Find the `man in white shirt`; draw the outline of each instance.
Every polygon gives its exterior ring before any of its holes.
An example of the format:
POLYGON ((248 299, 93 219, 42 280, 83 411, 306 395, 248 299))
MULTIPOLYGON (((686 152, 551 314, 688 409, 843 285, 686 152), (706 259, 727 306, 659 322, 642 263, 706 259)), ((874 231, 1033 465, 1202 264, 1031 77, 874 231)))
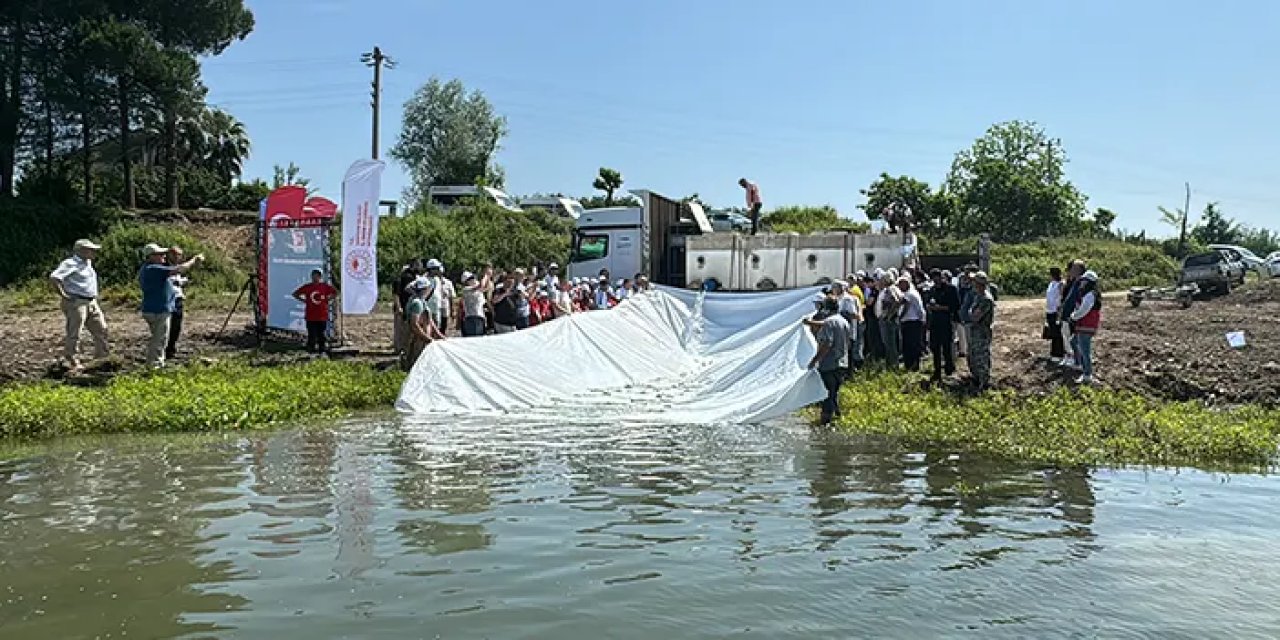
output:
POLYGON ((571 292, 572 286, 568 281, 561 281, 559 287, 554 293, 552 300, 552 309, 553 317, 557 319, 571 315, 574 311, 573 296, 571 292))
POLYGON ((91 262, 101 246, 82 238, 75 243, 72 256, 61 262, 50 275, 50 282, 60 298, 60 306, 65 318, 65 332, 64 357, 68 366, 75 370, 81 369, 81 364, 78 355, 79 340, 83 329, 88 329, 94 340, 94 358, 102 358, 109 354, 107 326, 104 315, 97 301, 99 290, 98 278, 91 262))
POLYGON ((1061 360, 1066 356, 1062 327, 1063 319, 1060 312, 1065 292, 1061 268, 1053 267, 1049 270, 1050 281, 1047 287, 1045 309, 1046 318, 1044 336, 1051 341, 1050 350, 1050 359, 1061 360))
POLYGON ((836 298, 838 306, 838 312, 848 323, 850 327, 849 362, 847 369, 851 375, 862 362, 860 339, 857 328, 863 321, 863 312, 862 305, 859 301, 850 291, 849 283, 838 280, 831 284, 832 295, 836 298))
POLYGON ((445 333, 448 313, 445 289, 447 278, 442 277, 443 265, 438 259, 430 259, 426 265, 426 278, 430 285, 430 294, 424 301, 427 310, 430 314, 433 322, 441 333, 445 333))
POLYGON ((547 268, 547 274, 542 280, 542 288, 547 291, 550 296, 554 296, 560 289, 559 265, 553 262, 547 268))
POLYGON ((918 290, 914 287, 910 277, 903 275, 897 281, 898 289, 903 293, 903 302, 900 321, 902 345, 903 362, 905 367, 908 371, 919 371, 924 347, 924 327, 925 313, 923 300, 918 290))

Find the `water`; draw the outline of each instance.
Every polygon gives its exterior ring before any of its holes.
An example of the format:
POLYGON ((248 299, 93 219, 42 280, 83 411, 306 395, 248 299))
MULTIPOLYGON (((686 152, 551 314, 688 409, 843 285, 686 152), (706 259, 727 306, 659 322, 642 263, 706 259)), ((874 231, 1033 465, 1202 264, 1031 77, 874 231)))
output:
POLYGON ((852 439, 787 423, 748 427, 567 427, 479 424, 429 425, 378 416, 334 427, 239 436, 106 439, 69 443, 0 467, 0 638, 555 638, 673 638, 1034 637, 1267 638, 1280 636, 1280 593, 1274 568, 1280 549, 1280 482, 1270 477, 1159 471, 1058 472, 941 453, 902 454, 876 442, 852 439))

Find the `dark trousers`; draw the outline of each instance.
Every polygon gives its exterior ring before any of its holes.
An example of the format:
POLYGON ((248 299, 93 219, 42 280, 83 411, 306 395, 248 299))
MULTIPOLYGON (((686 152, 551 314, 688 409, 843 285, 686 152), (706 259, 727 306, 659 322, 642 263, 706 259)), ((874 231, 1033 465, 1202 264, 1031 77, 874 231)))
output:
POLYGON ((760 204, 755 204, 750 209, 749 214, 752 224, 751 231, 751 235, 757 235, 759 226, 759 221, 762 205, 760 204))
POLYGON ((846 369, 834 369, 820 372, 823 383, 827 391, 827 396, 823 401, 821 407, 821 424, 829 424, 833 417, 840 414, 838 395, 842 383, 847 377, 846 369))
POLYGON ((880 333, 880 324, 877 318, 873 315, 868 315, 864 323, 865 327, 864 336, 865 340, 864 347, 864 360, 883 360, 885 355, 883 342, 880 333))
POLYGON ((1050 336, 1050 356, 1053 358, 1061 358, 1065 356, 1065 345, 1061 328, 1061 324, 1057 313, 1046 313, 1046 326, 1050 336))
POLYGON ((174 310, 171 314, 170 319, 168 338, 165 354, 167 359, 173 359, 176 354, 176 346, 180 336, 183 324, 184 312, 184 300, 180 298, 175 299, 174 310))
POLYGON ((908 371, 919 371, 923 352, 923 339, 924 325, 923 321, 914 320, 901 322, 902 349, 904 366, 908 371))
POLYGON ((463 319, 461 330, 464 337, 469 337, 484 336, 486 328, 486 321, 485 317, 479 316, 468 316, 463 319))
POLYGON ((441 316, 437 324, 439 330, 442 334, 446 334, 448 326, 449 320, 449 316, 441 316))
POLYGON ((306 323, 308 337, 307 338, 306 348, 308 352, 317 353, 324 353, 326 350, 326 336, 328 325, 328 321, 314 321, 308 320, 306 323))
POLYGON ((950 320, 940 323, 932 323, 929 328, 929 344, 933 359, 933 377, 940 380, 943 375, 952 375, 955 371, 953 348, 953 328, 950 320))
POLYGON ((530 320, 528 316, 521 316, 517 318, 516 326, 518 330, 528 329, 530 326, 530 320))

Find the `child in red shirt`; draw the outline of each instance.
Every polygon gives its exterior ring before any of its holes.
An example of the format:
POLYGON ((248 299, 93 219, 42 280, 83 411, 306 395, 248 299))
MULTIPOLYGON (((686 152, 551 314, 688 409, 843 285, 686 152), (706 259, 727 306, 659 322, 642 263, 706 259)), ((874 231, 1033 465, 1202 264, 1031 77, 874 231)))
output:
POLYGON ((305 317, 307 332, 307 351, 313 353, 325 353, 331 301, 337 297, 338 289, 323 281, 323 273, 318 269, 311 271, 311 282, 300 287, 291 295, 305 305, 305 317))

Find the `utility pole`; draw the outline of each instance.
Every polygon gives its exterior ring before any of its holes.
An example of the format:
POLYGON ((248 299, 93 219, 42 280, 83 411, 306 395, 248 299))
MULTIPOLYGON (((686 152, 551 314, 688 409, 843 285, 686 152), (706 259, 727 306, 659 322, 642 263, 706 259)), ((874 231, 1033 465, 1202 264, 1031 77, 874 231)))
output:
POLYGON ((1189 217, 1189 208, 1191 193, 1189 182, 1185 182, 1186 196, 1182 216, 1178 250, 1179 257, 1185 257, 1185 247, 1187 232, 1187 228, 1189 217))
POLYGON ((376 45, 372 51, 362 54, 361 60, 365 65, 374 68, 374 78, 372 84, 372 101, 371 105, 373 114, 372 121, 372 159, 379 159, 380 137, 381 73, 383 66, 389 69, 395 68, 396 64, 394 60, 384 54, 376 45))

